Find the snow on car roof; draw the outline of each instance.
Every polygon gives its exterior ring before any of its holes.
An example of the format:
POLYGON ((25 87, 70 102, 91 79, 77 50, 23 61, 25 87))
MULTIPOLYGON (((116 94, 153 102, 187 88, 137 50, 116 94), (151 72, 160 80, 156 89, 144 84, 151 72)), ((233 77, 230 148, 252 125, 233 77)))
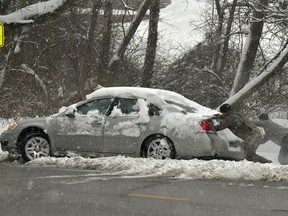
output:
POLYGON ((174 102, 183 104, 194 108, 197 110, 197 113, 201 113, 211 115, 218 113, 218 112, 209 108, 203 106, 193 101, 192 101, 177 93, 172 91, 165 90, 153 88, 135 87, 105 87, 98 89, 86 96, 87 99, 91 99, 95 97, 111 96, 114 97, 140 97, 149 100, 154 104, 157 106, 162 107, 168 104, 164 101, 174 101, 174 102))

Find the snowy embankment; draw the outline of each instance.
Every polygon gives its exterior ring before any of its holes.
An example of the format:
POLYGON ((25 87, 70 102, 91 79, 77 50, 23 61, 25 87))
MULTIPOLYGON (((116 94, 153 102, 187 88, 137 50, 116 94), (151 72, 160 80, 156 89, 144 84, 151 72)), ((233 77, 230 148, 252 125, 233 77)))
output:
MULTIPOLYGON (((218 179, 241 180, 281 181, 288 181, 288 166, 279 165, 277 158, 279 150, 279 147, 271 142, 267 142, 266 144, 260 146, 257 152, 269 159, 273 160, 273 164, 264 164, 249 162, 245 160, 237 162, 233 161, 214 160, 206 161, 194 159, 192 160, 161 160, 141 158, 130 158, 122 156, 98 158, 85 158, 77 156, 69 158, 42 158, 25 164, 25 166, 52 166, 61 168, 84 169, 95 170, 103 172, 106 175, 119 175, 125 177, 153 177, 157 176, 168 177, 173 177, 187 179, 218 179)), ((8 155, 0 149, 0 162, 6 159, 8 155)), ((6 123, 4 120, 0 120, 0 133, 2 132, 6 123)))
POLYGON ((168 177, 188 179, 218 179, 241 180, 281 181, 288 181, 288 166, 273 164, 264 164, 249 162, 245 160, 237 162, 233 161, 214 160, 206 161, 194 159, 192 160, 161 160, 142 158, 129 158, 122 156, 115 157, 110 157, 90 159, 81 157, 63 158, 43 158, 27 163, 28 166, 53 166, 61 168, 84 169, 95 170, 103 172, 106 175, 118 175, 126 178, 129 177, 168 177))

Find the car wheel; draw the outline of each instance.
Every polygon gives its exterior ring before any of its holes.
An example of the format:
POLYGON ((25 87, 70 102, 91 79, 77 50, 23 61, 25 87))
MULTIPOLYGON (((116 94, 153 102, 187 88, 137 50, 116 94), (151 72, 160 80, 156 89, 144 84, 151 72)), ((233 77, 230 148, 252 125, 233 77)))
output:
POLYGON ((31 133, 26 135, 23 140, 21 144, 20 150, 22 157, 25 162, 36 159, 42 157, 47 157, 51 155, 51 147, 46 134, 39 132, 34 132, 36 133, 31 133))
POLYGON ((143 151, 143 156, 147 158, 164 159, 169 158, 173 159, 176 157, 176 153, 175 148, 173 143, 169 138, 162 136, 155 136, 148 138, 149 139, 145 142, 144 153, 143 151))

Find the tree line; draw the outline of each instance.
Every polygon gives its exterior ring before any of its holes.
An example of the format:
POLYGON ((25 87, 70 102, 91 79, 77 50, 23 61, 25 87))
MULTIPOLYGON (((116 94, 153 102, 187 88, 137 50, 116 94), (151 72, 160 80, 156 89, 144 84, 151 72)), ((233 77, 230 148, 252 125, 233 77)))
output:
MULTIPOLYGON (((51 1, 35 1, 6 0, 0 2, 0 23, 12 14, 19 11, 23 16, 5 23, 5 47, 0 49, 0 116, 7 118, 21 116, 47 115, 57 111, 62 106, 71 104, 82 99, 99 85, 104 86, 137 86, 161 88, 175 91, 199 103, 215 109, 225 101, 236 105, 252 116, 256 116, 262 112, 280 113, 287 118, 288 95, 287 90, 287 72, 286 63, 288 59, 287 44, 288 2, 284 0, 279 1, 261 0, 257 1, 237 0, 212 0, 203 15, 205 21, 199 26, 191 24, 191 29, 205 31, 205 38, 192 49, 172 58, 168 57, 158 43, 159 33, 158 28, 161 0, 96 0, 60 1, 53 11, 39 11, 40 3, 48 5, 51 1), (148 31, 145 37, 135 34, 140 22, 148 22, 148 31), (35 5, 35 14, 31 10, 35 5), (27 6, 30 12, 26 15, 27 6), (116 10, 122 13, 115 14, 116 10)), ((188 0, 182 4, 190 4, 188 0)))

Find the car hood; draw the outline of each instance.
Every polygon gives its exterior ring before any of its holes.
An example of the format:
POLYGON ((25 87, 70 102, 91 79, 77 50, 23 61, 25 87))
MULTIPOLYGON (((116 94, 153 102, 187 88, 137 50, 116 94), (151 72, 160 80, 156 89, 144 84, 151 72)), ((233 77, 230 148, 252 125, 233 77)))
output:
POLYGON ((20 126, 31 126, 29 127, 37 126, 42 128, 45 129, 47 128, 47 117, 38 117, 34 118, 28 118, 22 119, 18 121, 16 121, 19 127, 20 126))

